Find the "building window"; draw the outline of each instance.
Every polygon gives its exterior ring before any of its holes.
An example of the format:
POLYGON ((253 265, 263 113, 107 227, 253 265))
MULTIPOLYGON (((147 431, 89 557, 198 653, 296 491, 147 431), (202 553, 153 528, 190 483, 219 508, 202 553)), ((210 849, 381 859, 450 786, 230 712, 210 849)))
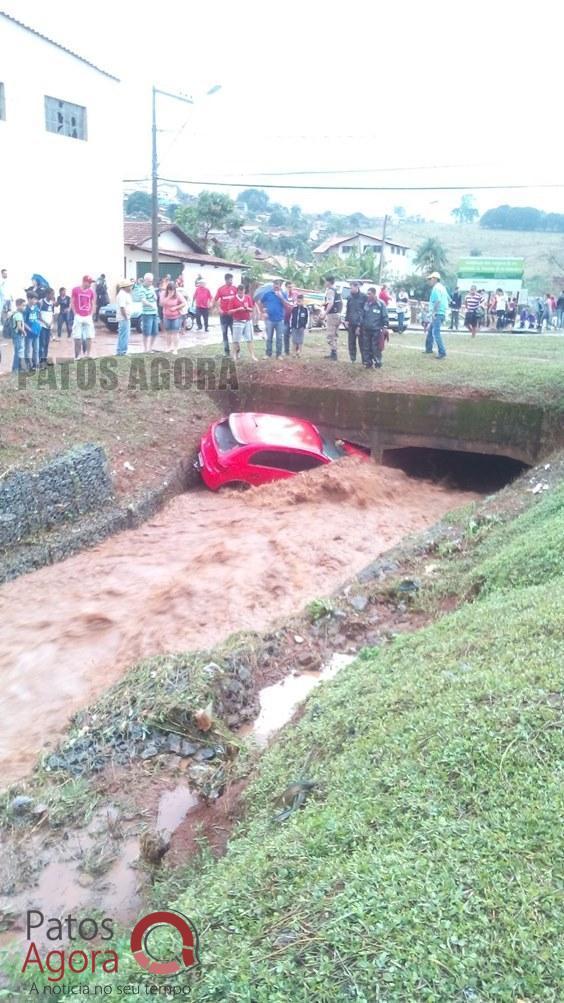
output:
POLYGON ((353 249, 351 246, 344 245, 341 249, 341 254, 343 255, 347 255, 351 253, 353 249))
POLYGON ((45 119, 47 131, 66 136, 71 138, 85 140, 87 139, 86 120, 86 108, 59 99, 45 96, 45 119))
POLYGON ((5 90, 4 83, 0 82, 0 120, 5 120, 6 116, 5 101, 5 90))

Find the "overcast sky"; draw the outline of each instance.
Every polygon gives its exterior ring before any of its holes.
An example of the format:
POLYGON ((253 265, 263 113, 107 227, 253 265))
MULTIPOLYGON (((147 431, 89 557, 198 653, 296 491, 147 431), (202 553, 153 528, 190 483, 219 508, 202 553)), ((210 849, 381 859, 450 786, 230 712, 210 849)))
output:
MULTIPOLYGON (((562 9, 543 0, 529 6, 501 0, 460 4, 435 0, 434 4, 397 0, 384 9, 372 0, 348 5, 318 0, 289 0, 274 6, 255 0, 193 2, 175 0, 153 5, 156 13, 152 22, 145 7, 100 0, 89 7, 72 0, 4 0, 4 10, 110 70, 122 79, 124 149, 122 169, 125 178, 146 178, 150 169, 150 84, 195 95, 194 107, 160 98, 159 173, 164 177, 211 182, 246 184, 404 185, 479 185, 562 183, 562 146, 560 120, 562 9), (204 92, 217 83, 222 91, 207 98, 204 92), (283 177, 272 172, 308 172, 283 177)), ((381 213, 399 204, 428 218, 446 219, 463 192, 345 192, 271 191, 272 200, 303 205, 306 210, 381 213)), ((479 210, 505 202, 564 211, 564 188, 475 192, 479 210)))

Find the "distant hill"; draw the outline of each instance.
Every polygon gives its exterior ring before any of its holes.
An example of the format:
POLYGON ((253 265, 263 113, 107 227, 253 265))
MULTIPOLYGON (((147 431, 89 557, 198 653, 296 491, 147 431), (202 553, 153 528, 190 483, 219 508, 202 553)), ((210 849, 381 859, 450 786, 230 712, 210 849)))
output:
POLYGON ((415 248, 429 237, 437 238, 446 249, 451 267, 455 271, 459 258, 469 256, 473 251, 480 250, 484 256, 515 256, 525 258, 525 277, 530 292, 543 292, 553 286, 553 276, 564 275, 564 234, 541 232, 502 230, 491 230, 480 227, 478 223, 468 224, 413 223, 402 222, 390 224, 388 230, 390 236, 415 248))

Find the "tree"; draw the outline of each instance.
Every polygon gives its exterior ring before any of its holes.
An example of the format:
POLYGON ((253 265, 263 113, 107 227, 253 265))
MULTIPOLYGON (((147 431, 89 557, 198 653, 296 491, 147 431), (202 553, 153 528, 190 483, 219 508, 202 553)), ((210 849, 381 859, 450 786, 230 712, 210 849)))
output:
POLYGON ((459 223, 471 223, 479 217, 479 212, 474 203, 474 197, 470 194, 466 194, 461 197, 460 205, 452 210, 451 213, 459 223))
POLYGON ((556 221, 553 217, 560 216, 561 220, 560 229, 564 229, 564 216, 560 214, 549 214, 532 207, 512 207, 508 205, 503 205, 485 212, 480 219, 480 226, 485 228, 532 231, 537 230, 554 229, 556 221))
POLYGON ((267 193, 263 190, 255 188, 251 188, 243 191, 238 195, 236 201, 238 205, 245 206, 248 211, 252 213, 264 213, 268 211, 270 199, 267 193))
POLYGON ((125 209, 127 216, 136 216, 144 218, 151 218, 152 210, 152 200, 151 195, 143 191, 134 191, 127 197, 125 209))
POLYGON ((405 219, 406 215, 406 210, 402 205, 393 207, 393 212, 397 219, 405 219))
POLYGON ((234 233, 238 231, 242 224, 242 220, 235 210, 235 204, 229 196, 220 192, 202 191, 194 204, 178 210, 176 216, 177 224, 200 243, 207 253, 210 231, 216 229, 234 233))
POLYGON ((442 274, 448 269, 448 260, 446 251, 440 241, 434 238, 429 238, 421 244, 417 250, 414 261, 417 270, 422 273, 429 273, 436 270, 442 274))
POLYGON ((284 227, 289 221, 289 215, 287 210, 282 206, 275 206, 269 215, 269 224, 274 227, 284 227))

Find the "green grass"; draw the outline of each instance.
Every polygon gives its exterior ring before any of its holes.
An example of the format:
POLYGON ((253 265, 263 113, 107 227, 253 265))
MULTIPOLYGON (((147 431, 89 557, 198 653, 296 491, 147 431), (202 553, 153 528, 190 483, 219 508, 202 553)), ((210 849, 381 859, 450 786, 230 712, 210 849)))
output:
MULTIPOLYGON (((564 489, 558 486, 508 522, 466 520, 465 560, 446 556, 451 587, 467 588, 470 563, 480 595, 418 633, 399 637, 385 647, 365 650, 353 665, 312 695, 301 718, 263 758, 247 796, 247 816, 234 835, 225 857, 216 862, 206 853, 189 868, 154 888, 155 904, 177 908, 192 918, 200 931, 202 968, 192 979, 190 997, 196 1003, 261 1003, 367 1001, 512 1003, 562 1000, 564 973, 561 966, 562 894, 563 733, 564 571, 552 553, 554 543, 564 537, 564 489), (281 824, 274 822, 278 797, 291 780, 312 778, 317 786, 303 808, 281 824)), ((125 938, 119 984, 142 980, 142 972, 130 961, 125 938)))
MULTIPOLYGON (((463 394, 482 394, 508 400, 514 399, 562 409, 564 405, 564 336, 520 335, 510 336, 482 334, 475 341, 466 333, 446 333, 447 360, 439 363, 432 357, 421 354, 424 334, 415 332, 391 336, 391 341, 384 353, 384 368, 377 373, 364 371, 360 365, 353 366, 348 361, 345 331, 340 332, 339 363, 322 363, 330 375, 336 368, 339 373, 339 384, 363 387, 376 386, 385 389, 401 389, 463 394)), ((288 367, 307 366, 307 362, 320 361, 326 346, 323 333, 312 332, 307 339, 302 360, 288 360, 288 367)))
MULTIPOLYGON (((203 425, 217 414, 218 407, 204 391, 191 387, 145 388, 134 373, 142 357, 138 355, 111 361, 116 367, 117 382, 102 385, 99 368, 97 384, 88 390, 78 387, 75 365, 70 364, 68 387, 63 386, 59 366, 26 382, 21 390, 11 374, 0 379, 0 408, 1 436, 0 471, 28 462, 34 463, 51 454, 92 439, 103 444, 119 465, 124 449, 141 456, 147 447, 159 446, 166 452, 181 421, 184 429, 196 414, 203 425)), ((303 360, 261 362, 259 368, 243 359, 237 370, 241 386, 250 375, 267 376, 271 367, 287 366, 287 381, 309 379, 317 383, 353 387, 484 395, 539 404, 561 411, 564 406, 564 336, 527 335, 501 336, 486 333, 473 342, 466 333, 446 334, 448 359, 441 363, 421 354, 422 333, 395 334, 384 354, 384 370, 374 373, 348 363, 345 332, 341 331, 339 363, 322 360, 327 348, 323 332, 312 332, 307 336, 303 360)), ((220 349, 216 345, 191 349, 181 355, 204 357, 217 356, 220 349)), ((258 357, 264 357, 264 340, 256 342, 258 357)), ((148 367, 163 356, 145 356, 148 367)), ((87 384, 88 371, 83 369, 83 385, 87 384)))

